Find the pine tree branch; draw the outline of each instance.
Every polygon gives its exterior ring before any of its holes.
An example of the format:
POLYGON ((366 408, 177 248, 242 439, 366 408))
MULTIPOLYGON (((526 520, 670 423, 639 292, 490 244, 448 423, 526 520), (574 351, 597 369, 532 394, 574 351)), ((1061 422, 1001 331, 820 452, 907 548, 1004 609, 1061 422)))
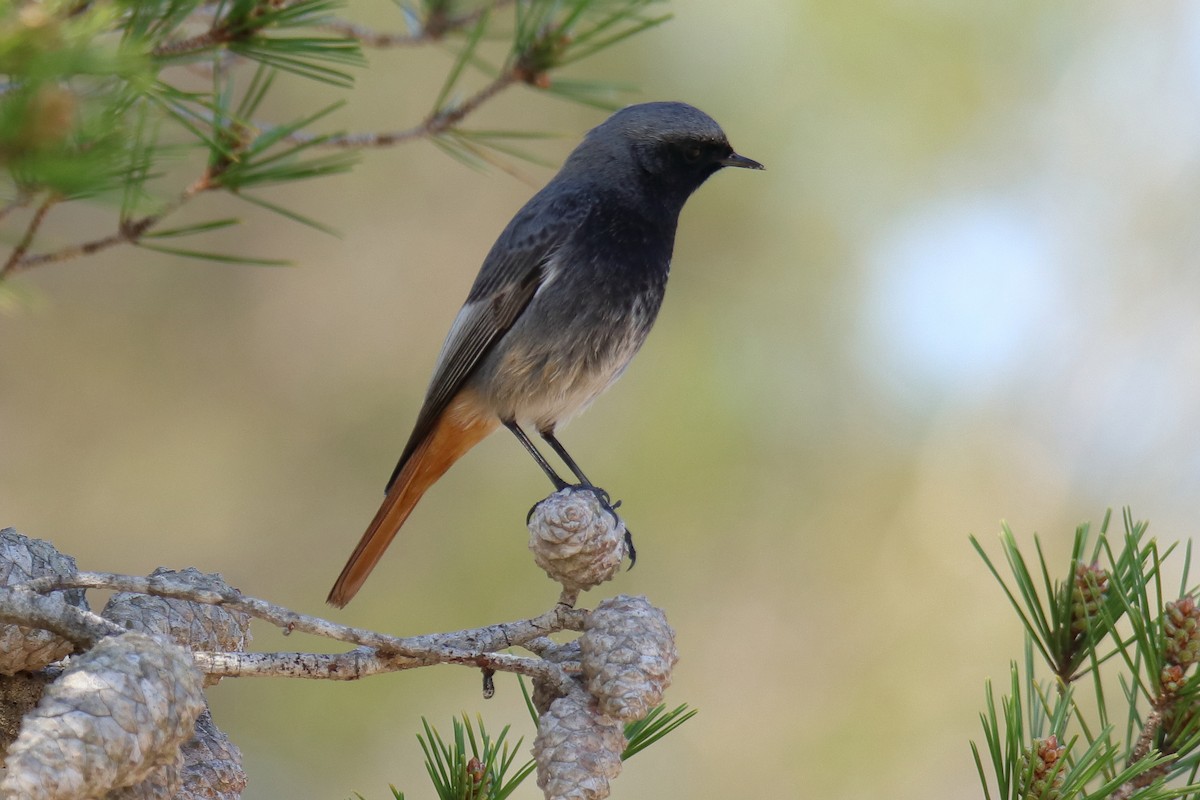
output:
POLYGON ((447 649, 439 653, 437 658, 417 658, 392 654, 383 654, 368 648, 358 648, 342 654, 306 653, 284 653, 199 652, 194 654, 197 668, 211 677, 282 677, 325 680, 353 680, 441 663, 456 664, 481 669, 514 673, 547 682, 565 692, 569 687, 569 675, 561 666, 541 659, 494 653, 477 653, 447 649))
POLYGON ((158 58, 169 58, 198 53, 227 44, 235 38, 231 29, 218 23, 203 33, 183 39, 168 41, 154 47, 150 52, 151 56, 158 58))
POLYGON ((47 630, 60 636, 74 645, 77 650, 86 650, 104 637, 124 633, 124 628, 91 612, 67 604, 61 596, 49 596, 44 593, 22 586, 0 588, 0 622, 47 630))
MULTIPOLYGON (((214 16, 219 7, 216 3, 201 8, 199 13, 215 17, 213 23, 206 32, 186 38, 164 42, 156 46, 150 51, 150 55, 156 58, 171 58, 199 53, 223 46, 256 33, 258 29, 251 24, 238 28, 231 26, 228 21, 214 16)), ((301 0, 279 3, 270 0, 259 0, 258 5, 246 15, 245 22, 251 23, 269 11, 279 11, 296 4, 301 0)))
MULTIPOLYGON (((447 132, 460 123, 468 116, 506 89, 522 80, 517 69, 507 69, 476 93, 461 103, 452 107, 436 110, 421 123, 410 128, 389 132, 354 133, 331 137, 319 143, 320 147, 351 149, 380 148, 438 136, 447 132)), ((298 132, 286 138, 290 141, 301 144, 311 141, 316 137, 310 134, 298 132)))
MULTIPOLYGON (((597 104, 596 86, 550 85, 551 72, 667 19, 644 16, 641 6, 654 0, 631 0, 613 5, 583 0, 566 8, 554 3, 535 3, 528 14, 516 13, 512 47, 503 66, 482 65, 475 50, 490 29, 492 11, 512 12, 516 0, 483 0, 460 12, 445 2, 421 3, 422 15, 407 32, 380 31, 329 15, 325 0, 256 0, 231 5, 212 1, 197 7, 187 3, 154 22, 141 12, 107 24, 139 31, 127 59, 105 62, 120 78, 111 98, 117 107, 128 109, 117 121, 123 134, 87 151, 69 148, 43 160, 30 157, 24 184, 17 182, 15 198, 0 206, 0 219, 47 196, 23 229, 9 217, 15 247, 0 259, 0 281, 37 266, 87 256, 124 244, 138 244, 167 217, 205 190, 222 189, 237 193, 251 184, 285 183, 340 172, 349 167, 328 154, 302 160, 301 149, 361 150, 429 139, 456 158, 476 166, 487 163, 528 180, 494 153, 533 159, 498 140, 508 133, 462 131, 463 121, 514 84, 525 83, 585 103, 597 104), (346 88, 353 78, 341 66, 359 64, 362 47, 401 47, 441 40, 453 32, 466 39, 430 113, 415 126, 395 130, 323 136, 306 131, 320 114, 291 125, 259 125, 252 118, 275 74, 288 73, 346 88), (124 189, 141 197, 146 181, 164 174, 158 165, 167 148, 159 143, 158 125, 176 123, 210 152, 210 172, 165 202, 159 210, 134 218, 123 212, 111 234, 34 253, 46 216, 55 204, 111 192, 113 176, 141 174, 124 189), (186 91, 158 73, 171 66, 215 74, 211 92, 186 91), (239 92, 232 78, 224 79, 226 68, 248 59, 258 62, 258 72, 236 107, 229 105, 239 92), (458 103, 450 99, 465 69, 485 71, 487 84, 458 103), (252 141, 239 141, 239 127, 260 134, 252 141), (258 172, 247 168, 244 158, 268 165, 258 172), (207 116, 216 117, 209 132, 200 122, 207 116), (230 176, 222 176, 222 158, 230 163, 230 176), (151 93, 125 88, 153 86, 151 93), (131 150, 116 142, 135 141, 131 150)), ((191 250, 160 247, 165 252, 224 261, 266 262, 191 250)), ((94 35, 80 27, 74 45, 84 50, 94 35)), ((319 224, 275 207, 279 213, 321 228, 319 224)), ((64 67, 63 81, 74 73, 64 67)), ((90 8, 85 1, 74 12, 90 8)))
MULTIPOLYGON (((22 238, 0 271, 0 279, 39 266, 94 254, 120 244, 134 244, 171 214, 205 191, 218 187, 211 172, 206 172, 157 212, 134 220, 123 220, 115 232, 106 236, 43 253, 28 255, 28 249, 48 210, 59 198, 50 197, 38 210, 22 238)), ((417 140, 432 138, 446 133, 504 90, 523 79, 520 69, 512 68, 506 70, 465 101, 453 107, 435 112, 419 125, 395 132, 350 134, 332 137, 320 142, 315 146, 343 149, 360 149, 392 146, 417 140)), ((317 138, 311 134, 298 132, 283 138, 293 143, 304 144, 317 138)), ((0 218, 11 208, 19 207, 20 197, 0 212, 0 218)), ((269 125, 261 125, 260 130, 271 130, 269 125)))
MULTIPOLYGON (((1155 739, 1162 725, 1164 697, 1155 702, 1154 707, 1148 715, 1143 725, 1134 748, 1129 757, 1127 764, 1131 766, 1149 755, 1155 739)), ((1147 787, 1168 773, 1171 766, 1169 762, 1154 767, 1140 774, 1120 787, 1112 793, 1109 800, 1128 800, 1137 790, 1147 787)))
POLYGON ((20 588, 39 593, 68 589, 99 589, 152 595, 232 608, 272 624, 290 634, 295 631, 369 648, 383 654, 434 663, 449 662, 462 663, 493 651, 521 645, 536 638, 561 630, 581 630, 588 613, 560 604, 535 618, 452 632, 408 637, 397 637, 337 623, 291 610, 264 600, 245 595, 231 588, 225 591, 198 588, 190 583, 167 576, 141 577, 99 572, 79 572, 68 576, 51 575, 23 583, 20 588))
POLYGON ((447 34, 464 29, 476 23, 484 15, 501 9, 512 4, 516 0, 495 0, 467 13, 451 17, 442 12, 434 14, 422 21, 420 29, 412 32, 384 32, 344 20, 334 19, 322 26, 326 30, 357 41, 365 47, 380 49, 417 46, 442 40, 447 34))
POLYGON ((44 221, 50 209, 61 198, 51 192, 35 211, 21 238, 0 270, 0 280, 2 280, 15 270, 27 252, 38 230, 44 221))
MULTIPOLYGON (((116 232, 106 236, 44 253, 25 255, 37 227, 32 221, 24 236, 0 271, 0 279, 42 265, 93 254, 120 244, 136 243, 148 232, 177 210, 205 191, 214 188, 211 174, 208 170, 157 212, 137 219, 120 221, 116 232)), ((43 218, 51 203, 52 197, 39 210, 43 218)), ((35 220, 40 226, 40 220, 35 214, 35 220)))

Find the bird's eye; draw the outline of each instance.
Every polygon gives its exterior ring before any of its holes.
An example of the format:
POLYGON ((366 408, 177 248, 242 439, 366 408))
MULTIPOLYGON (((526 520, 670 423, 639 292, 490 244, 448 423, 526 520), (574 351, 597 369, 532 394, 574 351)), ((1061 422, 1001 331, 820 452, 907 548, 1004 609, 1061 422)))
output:
POLYGON ((689 163, 694 163, 698 162, 703 154, 703 151, 701 147, 693 145, 684 149, 683 153, 685 160, 689 163))

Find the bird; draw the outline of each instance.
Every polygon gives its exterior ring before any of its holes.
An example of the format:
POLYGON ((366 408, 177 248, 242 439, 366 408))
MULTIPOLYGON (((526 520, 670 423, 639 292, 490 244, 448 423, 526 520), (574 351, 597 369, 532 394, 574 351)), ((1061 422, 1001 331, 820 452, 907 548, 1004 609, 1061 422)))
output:
POLYGON ((510 430, 558 490, 571 486, 596 488, 556 437, 556 431, 618 379, 646 339, 664 298, 680 211, 691 194, 723 167, 763 169, 763 164, 734 152, 722 128, 707 114, 683 102, 651 102, 626 106, 589 131, 564 162, 559 172, 516 213, 490 250, 444 342, 415 425, 386 488, 383 501, 327 597, 329 604, 343 608, 357 593, 424 493, 465 453, 501 426, 510 430), (568 468, 578 483, 565 482, 533 443, 523 426, 531 427, 568 468))

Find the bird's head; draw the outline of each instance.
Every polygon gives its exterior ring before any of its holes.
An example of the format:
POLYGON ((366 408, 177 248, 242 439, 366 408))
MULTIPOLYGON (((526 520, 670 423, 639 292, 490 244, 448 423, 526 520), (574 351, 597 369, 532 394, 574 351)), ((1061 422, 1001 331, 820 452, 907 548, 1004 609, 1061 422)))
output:
POLYGON ((693 106, 679 102, 654 102, 629 106, 615 113, 589 133, 568 159, 568 168, 614 174, 609 177, 621 180, 638 179, 685 199, 710 176, 725 166, 762 169, 764 165, 736 153, 719 125, 709 116, 693 106))

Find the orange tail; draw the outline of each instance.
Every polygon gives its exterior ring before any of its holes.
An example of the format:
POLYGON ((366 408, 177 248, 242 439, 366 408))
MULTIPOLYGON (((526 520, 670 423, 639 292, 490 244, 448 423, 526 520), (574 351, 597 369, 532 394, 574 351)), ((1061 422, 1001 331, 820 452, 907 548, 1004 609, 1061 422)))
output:
POLYGON ((327 599, 334 606, 343 607, 354 597, 422 496, 457 460, 498 426, 499 421, 493 414, 482 412, 474 395, 464 392, 454 399, 438 419, 429 435, 417 446, 394 480, 382 504, 335 583, 327 599))

